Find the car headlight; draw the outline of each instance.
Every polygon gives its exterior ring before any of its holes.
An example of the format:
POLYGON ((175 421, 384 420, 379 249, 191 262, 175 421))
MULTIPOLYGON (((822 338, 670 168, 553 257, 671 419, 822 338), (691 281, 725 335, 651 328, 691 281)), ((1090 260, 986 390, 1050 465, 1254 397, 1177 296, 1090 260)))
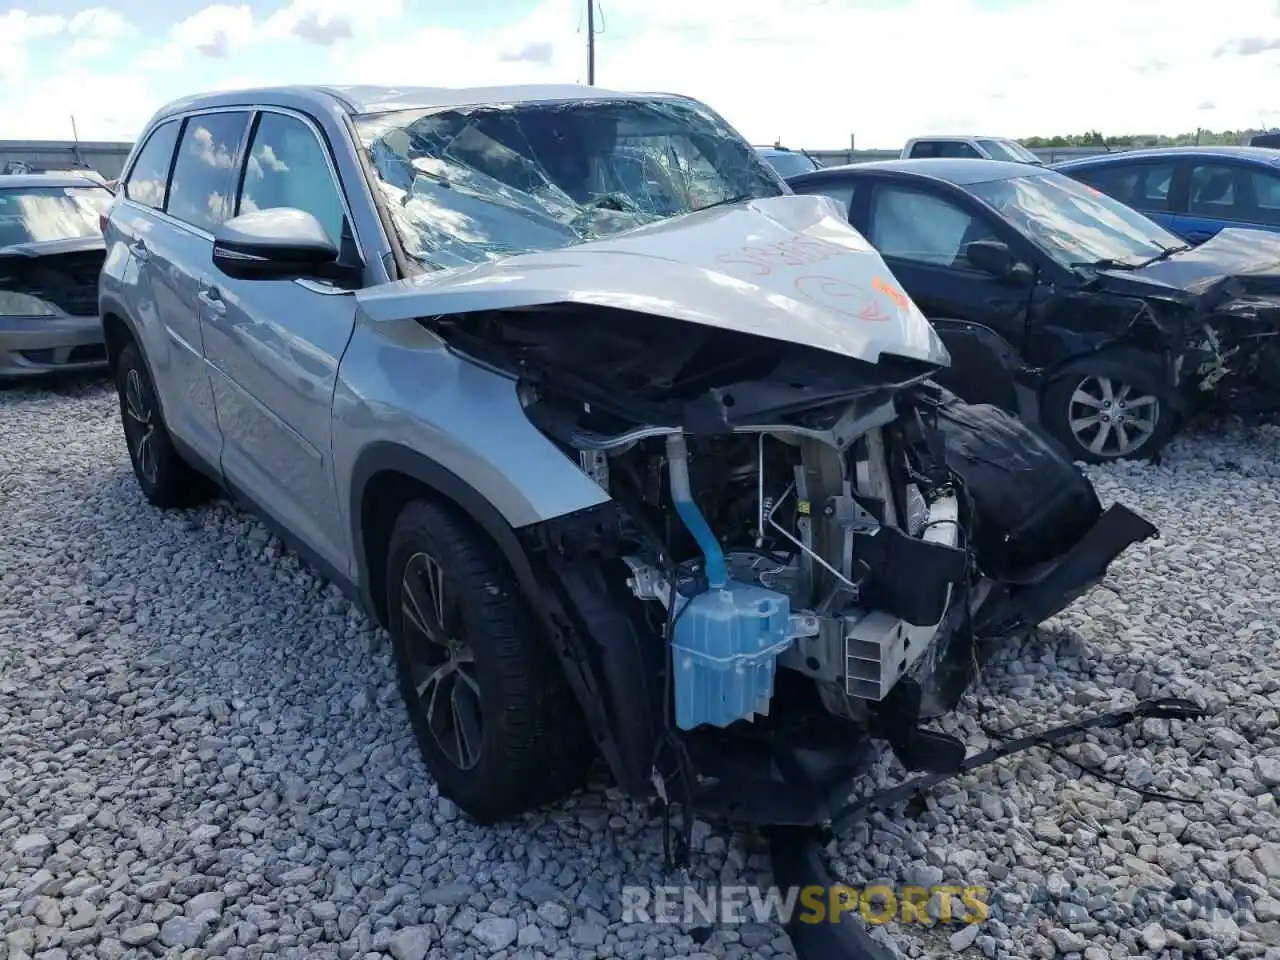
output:
POLYGON ((27 293, 6 291, 0 290, 0 316, 60 316, 61 312, 57 307, 38 297, 27 293))

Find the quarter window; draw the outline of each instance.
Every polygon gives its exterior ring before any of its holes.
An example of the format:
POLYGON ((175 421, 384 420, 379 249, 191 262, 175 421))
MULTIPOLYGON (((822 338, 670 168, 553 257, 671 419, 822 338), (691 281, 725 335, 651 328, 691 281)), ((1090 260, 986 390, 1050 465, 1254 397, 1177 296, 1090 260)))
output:
POLYGON ((220 112, 192 116, 186 122, 180 142, 166 209, 169 214, 200 229, 211 231, 231 216, 236 157, 249 117, 248 112, 220 112))
POLYGON ((881 186, 876 189, 868 241, 883 255, 940 266, 971 268, 964 254, 965 245, 975 240, 998 240, 993 227, 952 202, 920 191, 893 186, 881 186))
POLYGON ((315 216, 335 245, 342 244, 344 212, 340 191, 329 168, 325 148, 307 124, 297 118, 282 114, 265 112, 260 115, 250 146, 243 184, 238 203, 237 213, 286 207, 303 210, 315 216))
POLYGON ((169 121, 158 126, 148 138, 131 170, 124 188, 125 195, 128 199, 156 209, 164 208, 166 187, 181 121, 169 121))

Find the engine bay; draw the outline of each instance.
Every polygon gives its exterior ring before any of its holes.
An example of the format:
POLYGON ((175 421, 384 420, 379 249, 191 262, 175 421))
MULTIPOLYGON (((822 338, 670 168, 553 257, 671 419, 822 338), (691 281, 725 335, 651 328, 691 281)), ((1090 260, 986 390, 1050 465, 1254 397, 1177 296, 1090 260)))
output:
POLYGON ((581 469, 625 504, 660 547, 627 554, 628 584, 635 597, 661 605, 672 649, 677 727, 688 730, 706 723, 722 726, 768 714, 776 666, 812 680, 828 712, 858 720, 920 661, 969 573, 960 524, 957 492, 946 484, 924 485, 921 477, 895 484, 895 474, 911 474, 908 452, 885 435, 900 417, 892 401, 868 408, 850 404, 823 429, 780 425, 772 430, 743 428, 726 435, 690 438, 679 428, 640 428, 610 436, 573 434, 581 469))

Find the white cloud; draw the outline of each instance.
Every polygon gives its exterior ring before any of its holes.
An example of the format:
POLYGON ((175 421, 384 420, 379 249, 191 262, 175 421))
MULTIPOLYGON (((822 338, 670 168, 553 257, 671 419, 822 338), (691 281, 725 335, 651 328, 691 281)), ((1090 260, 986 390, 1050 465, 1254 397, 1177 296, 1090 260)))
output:
POLYGON ((79 61, 101 57, 112 51, 122 39, 132 33, 132 27, 119 12, 110 9, 98 7, 85 9, 75 14, 67 24, 67 30, 75 39, 68 53, 69 60, 79 61))
POLYGON ((364 0, 356 4, 343 0, 293 0, 287 7, 266 18, 263 31, 264 38, 279 39, 297 38, 322 46, 330 46, 337 42, 359 37, 386 21, 398 18, 403 14, 402 0, 364 0))
POLYGON ((67 27, 65 18, 58 16, 34 15, 17 8, 0 16, 0 81, 11 82, 24 76, 27 66, 27 45, 32 41, 60 33, 67 27))
MULTIPOLYGON (((1205 17, 1203 0, 1030 0, 997 11, 971 0, 903 0, 895 6, 856 0, 605 0, 604 30, 597 42, 597 81, 606 88, 674 90, 706 100, 754 141, 838 149, 855 133, 858 147, 896 147, 911 135, 952 130, 1022 136, 1101 130, 1104 134, 1178 132, 1199 126, 1220 129, 1280 123, 1280 107, 1270 96, 1280 77, 1280 23, 1275 0, 1229 0, 1205 17)), ((132 135, 162 101, 211 85, 236 87, 223 74, 273 82, 387 83, 453 86, 585 81, 586 49, 581 0, 529 0, 527 13, 483 34, 424 24, 433 5, 426 0, 232 0, 211 5, 187 18, 106 77, 82 70, 77 91, 61 77, 21 85, 30 44, 98 44, 117 40, 110 11, 100 8, 68 19, 10 12, 0 16, 0 76, 9 81, 0 104, 0 136, 34 136, 74 107, 83 128, 84 89, 132 135)))

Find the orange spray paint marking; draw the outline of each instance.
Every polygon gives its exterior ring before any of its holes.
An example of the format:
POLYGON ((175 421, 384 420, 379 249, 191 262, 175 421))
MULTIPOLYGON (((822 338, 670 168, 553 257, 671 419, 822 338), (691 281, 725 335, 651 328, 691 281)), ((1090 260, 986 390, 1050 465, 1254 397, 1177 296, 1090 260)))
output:
POLYGON ((883 294, 893 301, 899 308, 905 311, 909 308, 909 300, 903 291, 889 283, 882 278, 878 276, 873 279, 872 285, 874 289, 883 294))

